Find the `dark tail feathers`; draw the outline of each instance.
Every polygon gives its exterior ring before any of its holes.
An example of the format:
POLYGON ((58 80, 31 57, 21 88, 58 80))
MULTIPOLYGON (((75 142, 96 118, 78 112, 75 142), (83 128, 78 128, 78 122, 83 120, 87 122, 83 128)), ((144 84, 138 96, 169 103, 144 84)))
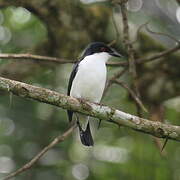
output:
POLYGON ((82 129, 79 122, 77 122, 79 128, 80 138, 83 145, 88 146, 93 146, 94 143, 93 140, 91 133, 89 121, 88 123, 85 131, 82 129))

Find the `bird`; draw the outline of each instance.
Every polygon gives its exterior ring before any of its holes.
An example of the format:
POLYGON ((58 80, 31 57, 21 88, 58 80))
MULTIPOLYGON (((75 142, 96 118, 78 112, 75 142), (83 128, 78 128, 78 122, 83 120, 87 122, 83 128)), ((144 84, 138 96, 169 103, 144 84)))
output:
MULTIPOLYGON (((75 63, 69 78, 68 88, 67 95, 76 98, 96 103, 100 103, 105 87, 107 77, 107 72, 106 63, 109 59, 109 58, 113 56, 121 58, 123 56, 115 50, 104 43, 102 42, 91 42, 87 47, 82 54, 81 58, 75 63)), ((90 128, 89 118, 87 116, 87 124, 84 130, 82 127, 82 123, 81 125, 78 117, 77 119, 77 124, 79 128, 80 139, 82 144, 86 146, 93 146, 94 144, 90 128)), ((69 122, 72 122, 74 112, 70 110, 67 110, 67 111, 69 122)))

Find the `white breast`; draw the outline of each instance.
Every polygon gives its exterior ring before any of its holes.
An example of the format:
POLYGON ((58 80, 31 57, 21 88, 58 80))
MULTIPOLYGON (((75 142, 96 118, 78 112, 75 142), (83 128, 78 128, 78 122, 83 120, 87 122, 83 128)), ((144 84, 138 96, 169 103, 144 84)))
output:
POLYGON ((105 86, 106 80, 106 66, 105 64, 109 57, 108 56, 96 54, 97 55, 92 55, 88 56, 82 61, 80 63, 78 69, 78 71, 73 81, 70 93, 70 97, 71 96, 78 98, 82 98, 93 102, 100 102, 100 101, 102 97, 105 86))

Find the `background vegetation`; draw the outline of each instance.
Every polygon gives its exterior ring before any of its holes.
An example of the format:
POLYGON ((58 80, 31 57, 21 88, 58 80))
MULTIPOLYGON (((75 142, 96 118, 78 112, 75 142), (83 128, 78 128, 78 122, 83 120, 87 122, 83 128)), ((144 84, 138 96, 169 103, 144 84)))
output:
MULTIPOLYGON (((108 43, 115 39, 118 40, 113 46, 126 56, 127 52, 122 42, 123 37, 120 6, 115 6, 109 1, 81 0, 53 0, 49 1, 43 0, 31 0, 31 2, 20 0, 9 1, 5 0, 0 0, 0 53, 28 53, 65 58, 71 60, 77 59, 87 44, 93 41, 102 41, 108 43), (117 39, 115 23, 120 34, 117 39)), ((53 180, 65 179, 114 180, 120 179, 131 180, 180 180, 180 147, 178 142, 169 141, 163 153, 160 152, 161 142, 151 136, 132 131, 125 128, 120 129, 113 124, 102 123, 101 128, 97 131, 97 121, 93 119, 95 142, 95 147, 87 148, 82 146, 76 134, 46 153, 34 167, 14 179, 53 180)), ((18 168, 28 161, 61 132, 67 128, 68 124, 66 112, 62 109, 28 100, 0 92, 0 177, 18 168)), ((153 120, 158 119, 167 123, 179 125, 180 113, 180 61, 180 53, 175 53, 137 67, 137 79, 142 101, 150 113, 143 113, 142 116, 153 120)), ((149 27, 154 31, 169 34, 178 39, 180 35, 180 8, 177 0, 155 0, 151 1, 131 0, 128 4, 128 12, 131 41, 136 40, 139 26, 149 21, 149 27)), ((58 64, 28 60, 0 59, 0 75, 4 77, 51 89, 66 94, 68 78, 73 64, 58 64)), ((175 42, 166 36, 147 32, 143 27, 134 46, 136 50, 135 56, 136 58, 149 56, 175 46, 175 42)), ((114 84, 110 88, 103 99, 103 103, 134 115, 138 113, 133 99, 129 94, 127 90, 114 84)), ((132 78, 127 71, 120 79, 132 87, 133 82, 132 78)), ((114 73, 125 67, 108 67, 108 78, 112 77, 114 73)))

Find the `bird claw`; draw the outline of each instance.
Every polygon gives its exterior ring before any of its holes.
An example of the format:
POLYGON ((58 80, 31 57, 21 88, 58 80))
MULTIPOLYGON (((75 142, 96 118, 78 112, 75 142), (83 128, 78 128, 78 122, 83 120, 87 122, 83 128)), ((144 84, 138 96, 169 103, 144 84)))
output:
POLYGON ((87 100, 83 98, 76 98, 78 99, 80 103, 85 103, 87 100))

